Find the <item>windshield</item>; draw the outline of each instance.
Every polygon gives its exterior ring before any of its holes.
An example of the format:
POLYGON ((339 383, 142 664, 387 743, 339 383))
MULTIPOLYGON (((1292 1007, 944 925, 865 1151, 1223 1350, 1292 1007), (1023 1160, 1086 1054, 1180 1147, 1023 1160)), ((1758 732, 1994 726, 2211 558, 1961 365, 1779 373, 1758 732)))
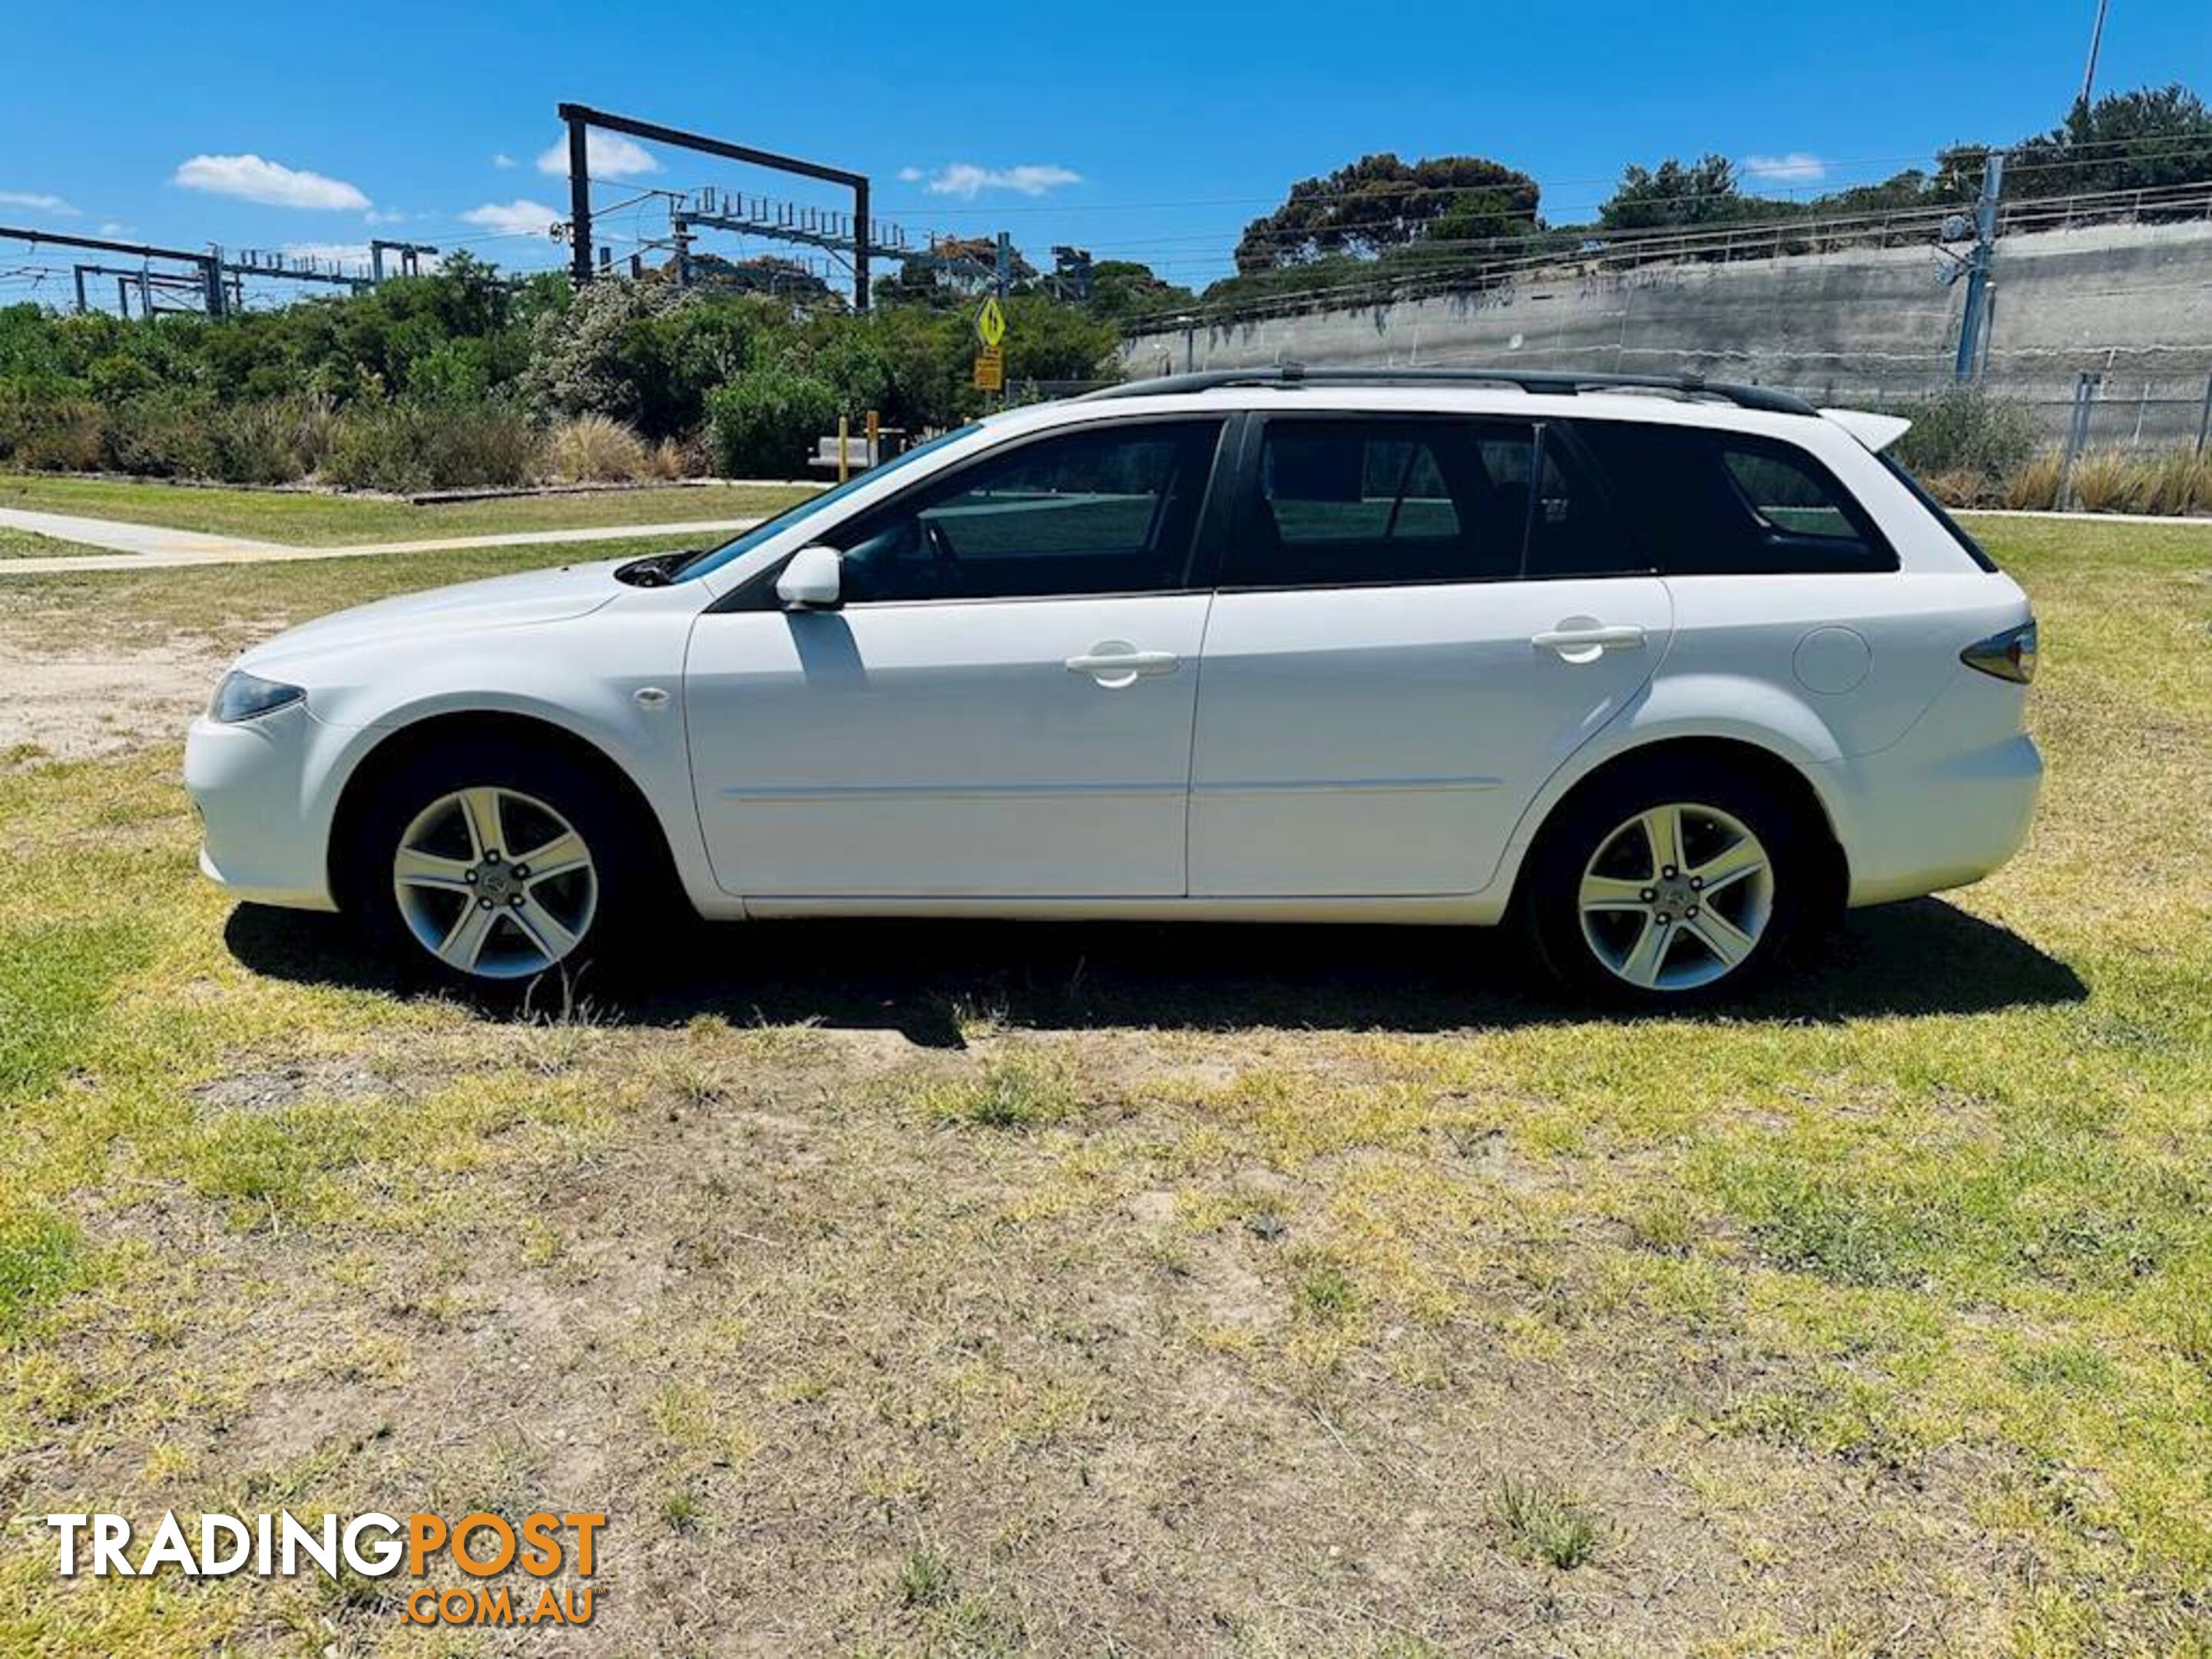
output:
POLYGON ((927 441, 818 495, 808 498, 721 545, 687 561, 673 574, 678 580, 690 580, 726 567, 806 519, 837 504, 859 489, 979 429, 972 423, 927 441))

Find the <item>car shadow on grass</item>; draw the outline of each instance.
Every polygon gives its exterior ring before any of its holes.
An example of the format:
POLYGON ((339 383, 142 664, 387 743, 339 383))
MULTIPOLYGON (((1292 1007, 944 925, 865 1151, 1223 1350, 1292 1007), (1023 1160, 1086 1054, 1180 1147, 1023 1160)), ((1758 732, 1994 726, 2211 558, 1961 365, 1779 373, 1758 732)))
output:
MULTIPOLYGON (((487 1015, 539 1019, 583 1008, 599 1022, 672 1026, 707 1013, 736 1021, 896 1030, 919 1045, 959 1047, 963 1022, 979 1017, 1018 1029, 1139 1028, 1217 1031, 1267 1027, 1419 1033, 1635 1016, 1601 1013, 1563 1000, 1512 929, 1286 925, 854 921, 672 926, 647 963, 619 971, 593 967, 566 987, 549 975, 525 994, 483 998, 487 1015)), ((2085 1000, 2087 988, 2071 969, 2016 934, 1939 901, 1923 900, 1850 914, 1771 988, 1694 1018, 1829 1023, 1879 1016, 1958 1015, 2085 1000)), ((414 995, 422 988, 364 945, 341 919, 246 905, 233 912, 226 941, 242 965, 275 978, 414 995)))

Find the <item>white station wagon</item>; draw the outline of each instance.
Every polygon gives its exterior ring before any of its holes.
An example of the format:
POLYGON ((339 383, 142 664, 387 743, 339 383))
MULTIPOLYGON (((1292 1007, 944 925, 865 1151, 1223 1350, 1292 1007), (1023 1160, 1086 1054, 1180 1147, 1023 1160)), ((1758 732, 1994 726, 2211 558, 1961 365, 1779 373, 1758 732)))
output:
POLYGON ((204 820, 204 870, 243 899, 354 914, 421 966, 466 982, 526 981, 644 934, 672 901, 716 919, 895 915, 1523 925, 1545 963, 1581 992, 1664 1006, 1734 991, 1834 912, 1969 884, 2001 866, 2025 837, 2042 767, 2022 723, 2037 634, 2024 594, 1881 450, 1905 422, 1703 381, 1464 371, 1340 373, 1285 368, 1160 379, 993 417, 923 446, 715 549, 515 575, 375 604, 295 629, 242 655, 190 734, 185 778, 204 820))

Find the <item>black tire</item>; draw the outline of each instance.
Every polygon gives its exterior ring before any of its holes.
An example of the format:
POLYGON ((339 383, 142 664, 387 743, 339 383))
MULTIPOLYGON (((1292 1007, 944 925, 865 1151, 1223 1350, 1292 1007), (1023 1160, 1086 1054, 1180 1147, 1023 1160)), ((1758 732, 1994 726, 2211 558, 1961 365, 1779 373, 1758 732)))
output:
MULTIPOLYGON (((536 749, 496 736, 484 742, 445 741, 408 757, 379 781, 342 860, 337 885, 342 904, 407 977, 481 997, 557 1009, 583 991, 586 975, 629 960, 653 922, 669 915, 669 881, 658 828, 599 769, 553 749, 536 749), (418 900, 413 919, 403 908, 393 868, 404 836, 433 805, 460 791, 502 791, 501 824, 524 849, 549 828, 532 804, 548 808, 580 838, 590 856, 590 902, 580 903, 579 878, 557 878, 552 888, 527 887, 516 916, 496 923, 487 946, 511 945, 507 958, 485 961, 489 972, 466 972, 440 957, 423 936, 422 922, 440 925, 444 911, 423 912, 443 897, 418 900), (574 943, 546 966, 532 969, 525 961, 523 920, 543 896, 544 916, 572 923, 574 943)), ((452 826, 441 823, 432 832, 449 837, 445 849, 459 860, 466 847, 452 826)), ((500 885, 503 902, 512 905, 511 875, 500 885)), ((489 916, 501 914, 494 905, 475 900, 489 916)), ((459 894, 455 918, 471 901, 459 894)))
POLYGON ((1572 797, 1544 828, 1531 856, 1519 897, 1522 920, 1547 968, 1577 997, 1613 1006, 1663 1011, 1698 1006, 1742 996, 1771 975, 1822 915, 1832 879, 1826 838, 1800 805, 1754 771, 1703 757, 1670 758, 1664 754, 1621 763, 1572 797), (1709 902, 1692 871, 1725 848, 1736 830, 1748 831, 1764 854, 1764 874, 1734 878, 1709 902), (1630 832, 1632 822, 1677 805, 1683 807, 1674 877, 1649 868, 1650 832, 1630 832), (1586 929, 1582 892, 1586 873, 1603 881, 1640 884, 1623 905, 1653 897, 1644 908, 1594 914, 1586 929), (1651 965, 1638 951, 1646 945, 1658 952, 1656 981, 1635 983, 1624 975, 1651 965), (1753 942, 1731 962, 1743 936, 1753 942))

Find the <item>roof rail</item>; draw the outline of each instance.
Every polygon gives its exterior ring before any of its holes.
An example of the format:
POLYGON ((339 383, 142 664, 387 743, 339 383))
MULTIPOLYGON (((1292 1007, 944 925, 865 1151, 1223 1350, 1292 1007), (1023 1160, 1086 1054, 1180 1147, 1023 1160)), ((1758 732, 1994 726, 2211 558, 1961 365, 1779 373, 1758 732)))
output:
POLYGON ((1697 375, 1599 374, 1483 368, 1310 368, 1292 362, 1279 365, 1172 374, 1115 386, 1083 395, 1085 400, 1145 398, 1243 386, 1291 388, 1305 384, 1349 386, 1437 385, 1507 385, 1533 394, 1574 395, 1583 392, 1621 389, 1668 392, 1680 397, 1719 399, 1747 410, 1817 416, 1815 407, 1793 393, 1770 387, 1709 380, 1697 375))

